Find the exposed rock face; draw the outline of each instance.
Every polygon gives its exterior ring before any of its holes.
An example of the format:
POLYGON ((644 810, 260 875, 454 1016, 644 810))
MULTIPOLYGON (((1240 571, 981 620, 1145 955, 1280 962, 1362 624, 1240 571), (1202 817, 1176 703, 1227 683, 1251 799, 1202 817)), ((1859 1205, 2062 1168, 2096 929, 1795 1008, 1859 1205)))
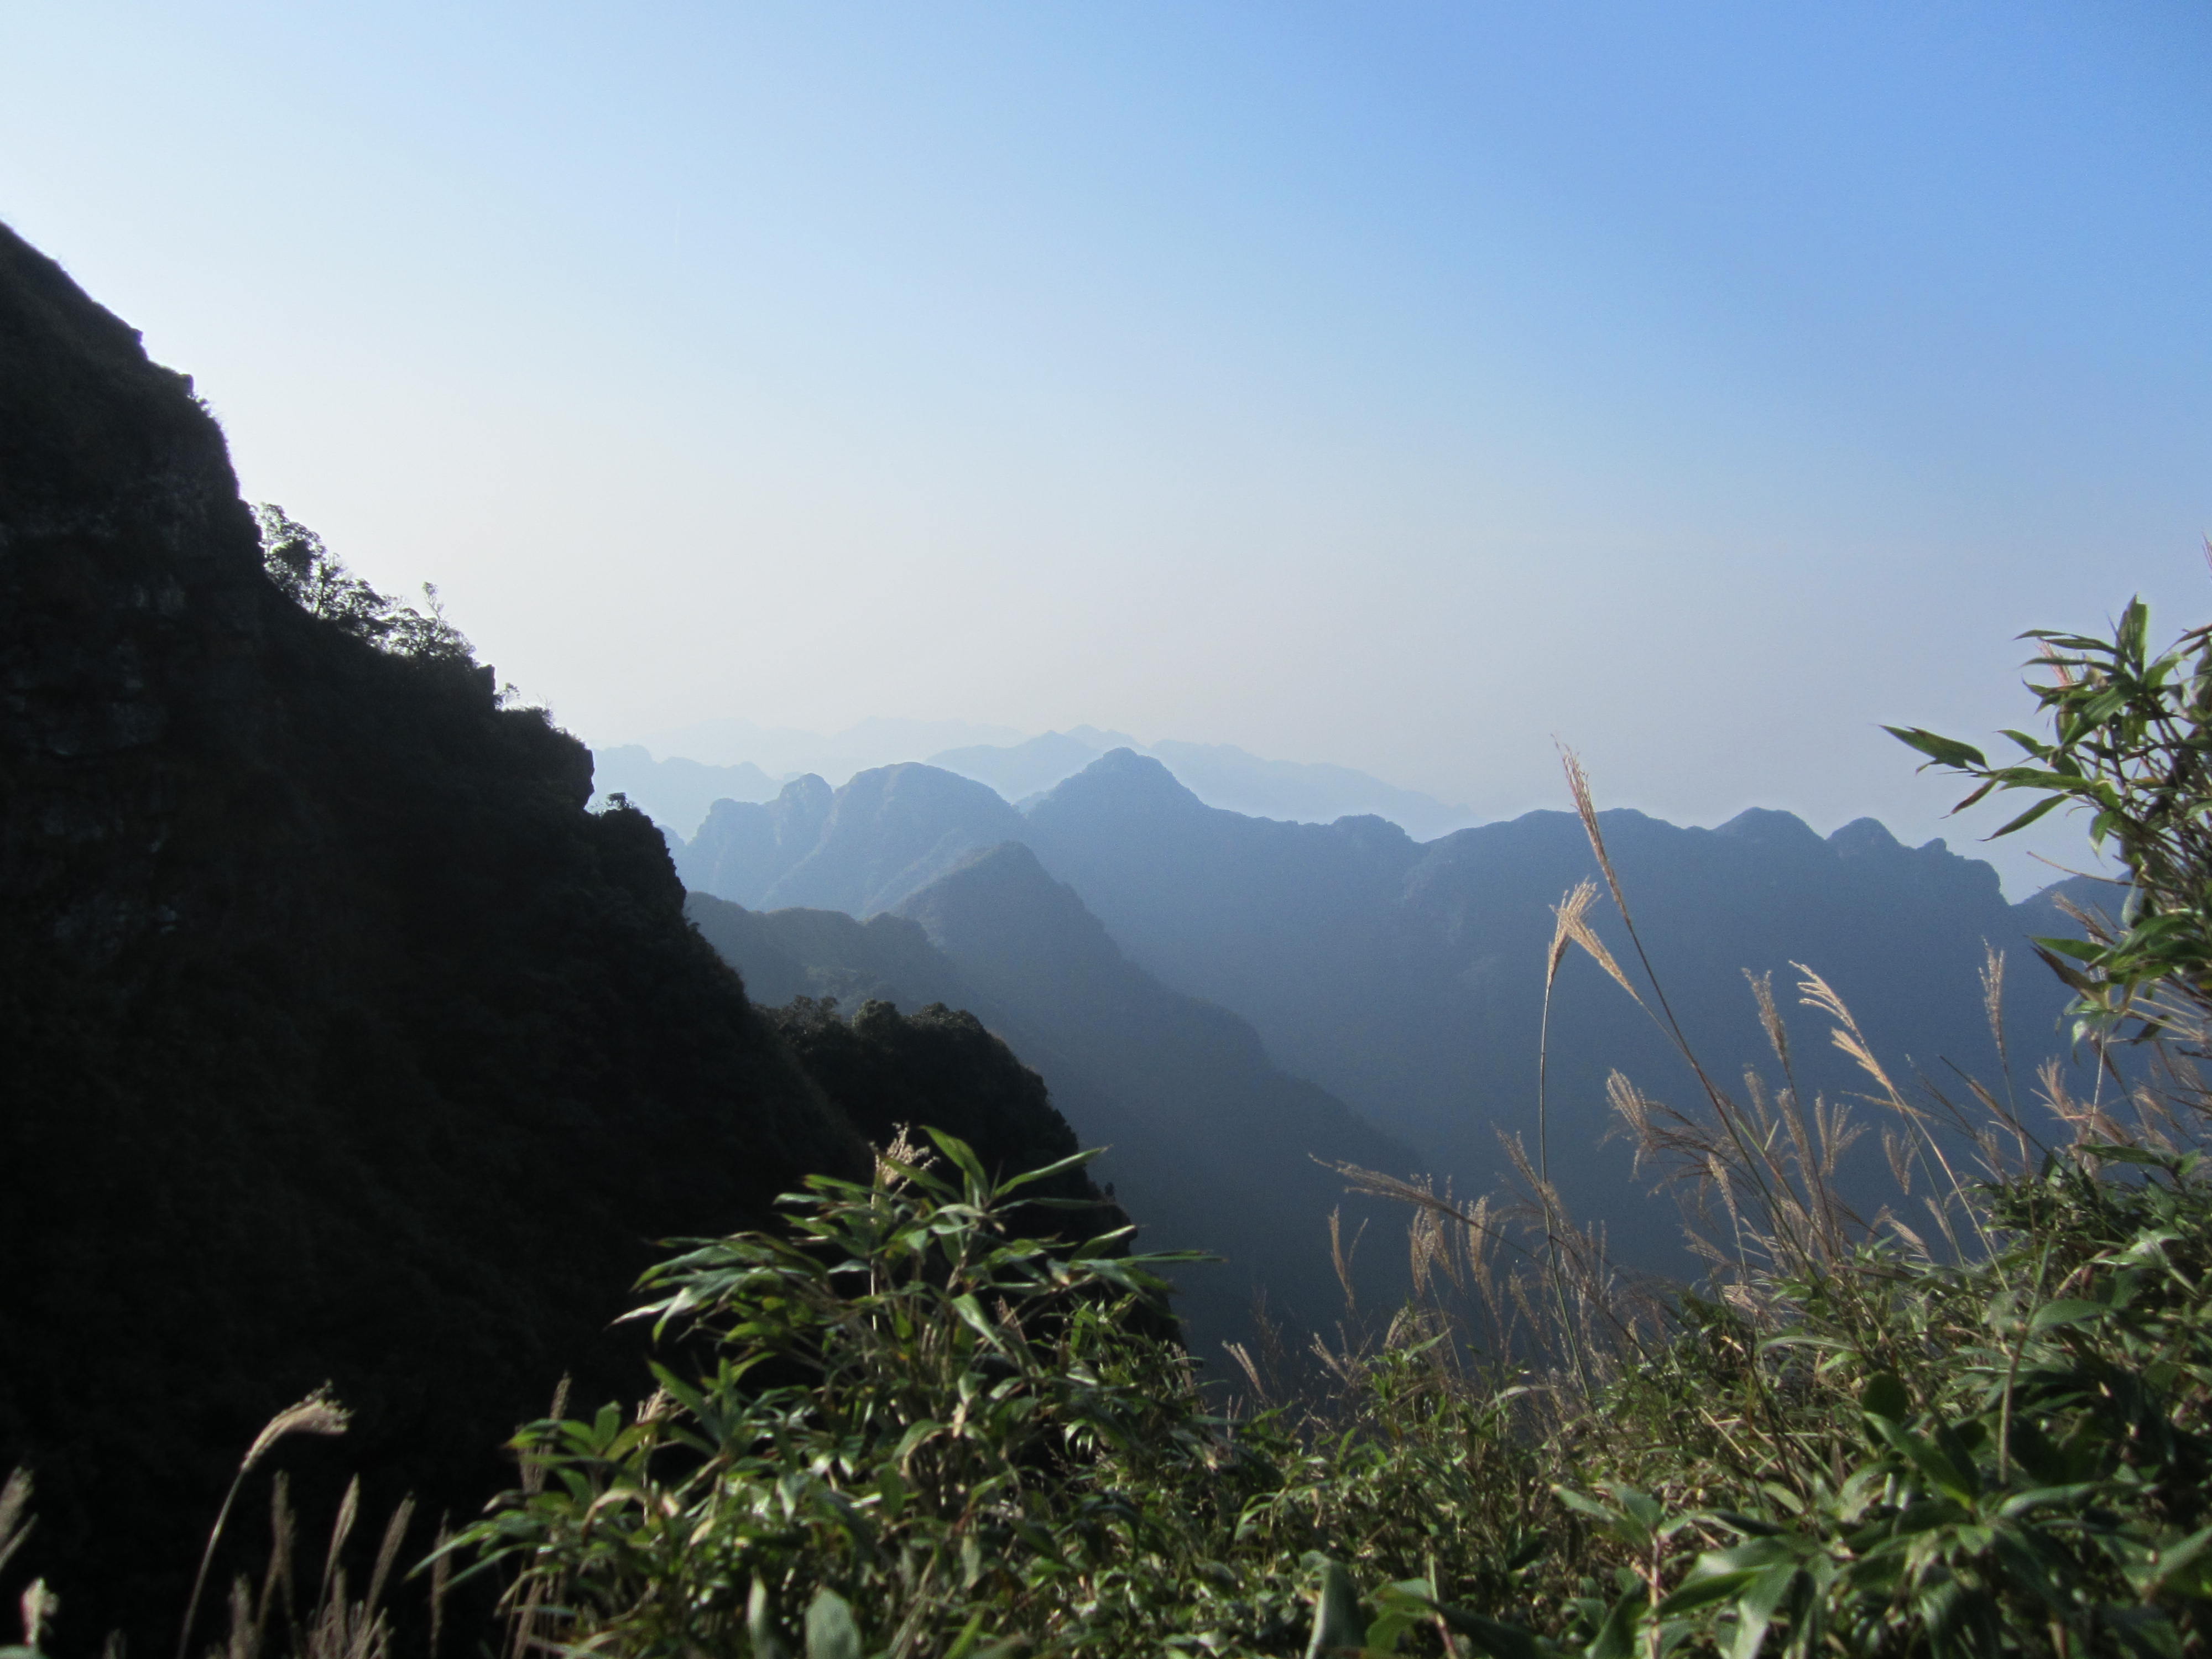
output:
POLYGON ((120 1623, 138 1650, 173 1641, 191 1560, 239 1455, 267 1416, 327 1378, 357 1413, 352 1436, 309 1453, 370 1474, 372 1506, 406 1487, 465 1515, 504 1479, 495 1447, 569 1370, 585 1401, 638 1383, 637 1338, 606 1333, 659 1238, 753 1225, 806 1170, 866 1171, 866 1147, 682 917, 683 895, 658 832, 637 812, 588 813, 589 753, 535 710, 501 708, 489 670, 463 658, 392 654, 301 610, 269 580, 217 428, 182 377, 148 362, 136 336, 19 239, 0 228, 0 1464, 34 1468, 40 1517, 30 1560, 64 1595, 64 1645, 88 1646, 120 1623))
POLYGON ((263 662, 266 596, 252 521, 238 497, 217 428, 192 398, 189 380, 148 364, 131 330, 85 299, 52 264, 3 230, 0 236, 0 777, 9 804, 0 837, 0 872, 11 924, 27 927, 84 966, 112 967, 138 947, 186 921, 177 904, 231 906, 243 896, 204 880, 179 884, 179 866, 209 850, 194 843, 192 754, 266 752, 276 722, 263 662))

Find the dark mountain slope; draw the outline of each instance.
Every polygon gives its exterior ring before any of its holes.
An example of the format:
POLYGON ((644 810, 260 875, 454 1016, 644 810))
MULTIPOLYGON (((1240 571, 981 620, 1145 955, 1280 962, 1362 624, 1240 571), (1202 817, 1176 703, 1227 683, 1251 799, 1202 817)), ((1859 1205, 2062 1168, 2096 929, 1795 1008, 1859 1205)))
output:
POLYGON ((64 1646, 82 1649, 119 1622, 141 1651, 172 1642, 193 1555, 241 1450, 271 1413, 329 1378, 357 1414, 347 1441, 289 1445, 283 1455, 369 1471, 373 1506, 411 1486, 430 1505, 468 1512, 506 1477, 495 1448, 570 1370, 585 1400, 636 1385, 636 1336, 606 1333, 657 1239, 763 1222, 773 1196, 812 1169, 864 1173, 867 1148, 682 915, 683 894, 657 831, 637 812, 587 813, 589 756, 536 710, 501 708, 491 677, 452 635, 395 652, 302 610, 271 583, 217 429, 182 377, 149 363, 135 335, 21 240, 0 229, 0 1165, 8 1186, 0 1216, 0 1462, 34 1468, 40 1522, 24 1565, 61 1590, 64 1646))
POLYGON ((1053 874, 1073 885, 1123 948, 1174 987, 1233 1008, 1259 1025, 1271 1051, 1296 1073, 1324 1079, 1293 1033, 1259 1017, 1283 1005, 1325 1009, 1331 1048, 1366 987, 1388 1008, 1401 994, 1405 944, 1396 908, 1424 849, 1392 823, 1366 817, 1319 826, 1256 818, 1205 805, 1157 761, 1118 750, 1030 805, 1024 836, 1053 874))
POLYGON ((985 999, 1051 1024, 1054 1044, 1133 1102, 1152 1102, 1186 1152, 1218 1165, 1233 1184, 1284 1176, 1239 1171, 1268 1155, 1253 1145, 1255 1133, 1281 1138, 1302 1154, 1340 1145, 1342 1156, 1401 1164, 1405 1156, 1321 1090, 1277 1071, 1249 1025, 1226 1010, 1172 991, 1127 959, 1070 886, 1051 880, 1026 847, 1009 843, 978 855, 904 902, 898 914, 918 921, 985 999), (1209 1102, 1208 1110, 1185 1115, 1180 1102, 1209 1102))
MULTIPOLYGON (((1225 1011, 1173 992, 1127 960, 1070 889, 1050 879, 1024 848, 1009 844, 977 855, 888 915, 863 922, 823 911, 749 912, 697 893, 690 902, 702 933, 767 995, 770 984, 801 994, 881 997, 910 1007, 945 1000, 972 1010, 1039 1072, 1085 1143, 1110 1147, 1097 1166, 1141 1224, 1145 1249, 1201 1249, 1228 1256, 1225 1267, 1185 1270, 1181 1311, 1191 1325, 1195 1352, 1218 1364, 1219 1339, 1247 1332, 1253 1290, 1264 1283, 1279 1314, 1313 1327, 1334 1317, 1340 1298, 1328 1255, 1324 1218, 1343 1200, 1341 1183, 1312 1162, 1310 1153, 1403 1171, 1412 1155, 1351 1115, 1338 1100, 1276 1068, 1248 1025, 1225 1011)), ((1376 1246, 1361 1263, 1364 1292, 1377 1302, 1391 1297, 1401 1268, 1395 1244, 1376 1246)))
POLYGON ((754 911, 702 892, 687 896, 686 911, 703 936, 732 966, 739 969, 753 998, 764 1006, 789 1003, 796 999, 835 1000, 850 1011, 873 999, 916 1008, 937 1002, 963 1008, 974 1006, 975 991, 917 923, 884 912, 861 922, 842 912, 795 908, 769 912, 754 911))

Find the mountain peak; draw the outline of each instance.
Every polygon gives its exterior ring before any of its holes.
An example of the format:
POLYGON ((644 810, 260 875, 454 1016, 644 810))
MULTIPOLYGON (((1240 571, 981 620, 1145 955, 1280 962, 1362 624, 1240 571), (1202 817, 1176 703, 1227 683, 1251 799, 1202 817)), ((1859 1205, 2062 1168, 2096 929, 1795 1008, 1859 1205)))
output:
POLYGON ((1905 850, 1903 846, 1881 821, 1871 817, 1862 817, 1841 826, 1827 837, 1828 845, 1844 856, 1873 853, 1905 850))
POLYGON ((1800 846, 1816 847, 1824 844, 1818 834, 1799 817, 1785 811, 1754 807, 1747 809, 1719 826, 1712 832, 1771 847, 1800 846))
POLYGON ((1166 812, 1196 814, 1212 811, 1159 760, 1124 747, 1109 750, 1045 793, 1027 809, 1032 817, 1045 817, 1074 805, 1095 808, 1104 803, 1123 811, 1133 810, 1149 814, 1166 812))
POLYGON ((788 805, 791 808, 818 816, 826 814, 834 793, 830 785, 818 774, 808 773, 784 783, 776 798, 777 802, 788 805))
POLYGON ((896 907, 895 914, 920 922, 933 941, 957 959, 977 951, 987 939, 994 949, 1029 964, 1029 972, 1065 971, 1073 963, 1121 964, 1121 952, 1072 887, 1054 879, 1024 843, 1008 842, 975 852, 896 907))

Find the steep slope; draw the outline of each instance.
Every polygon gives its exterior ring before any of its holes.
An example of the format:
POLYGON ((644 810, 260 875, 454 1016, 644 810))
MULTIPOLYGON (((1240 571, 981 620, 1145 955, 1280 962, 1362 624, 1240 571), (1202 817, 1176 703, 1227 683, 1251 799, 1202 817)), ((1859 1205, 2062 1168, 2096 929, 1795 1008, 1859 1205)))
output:
POLYGON ((834 908, 862 917, 891 907, 973 853, 1018 834, 1023 821, 1013 809, 989 787, 919 763, 903 763, 860 773, 837 791, 817 846, 779 878, 763 896, 770 908, 793 905, 834 908))
POLYGON ((836 1000, 850 1012, 870 1000, 887 1000, 911 1009, 939 1003, 963 1009, 975 1006, 975 990, 916 922, 884 912, 863 922, 842 912, 798 908, 767 912, 752 910, 708 894, 695 891, 687 896, 685 909, 703 938, 742 975, 753 999, 763 1006, 789 1004, 795 1000, 836 1000))
POLYGON ((823 779, 811 774, 788 782, 773 800, 761 804, 724 799, 715 801, 696 834, 675 853, 676 867, 689 890, 713 893, 740 903, 758 904, 778 881, 818 846, 835 794, 823 779))
MULTIPOLYGON (((1220 1339, 1247 1334, 1254 1291, 1263 1285, 1279 1315, 1312 1328, 1334 1318, 1340 1301, 1323 1224, 1333 1206, 1364 1215, 1312 1156, 1346 1159, 1402 1172, 1412 1157, 1320 1090, 1276 1068, 1248 1025, 1225 1011, 1173 992, 1127 961, 1069 888, 1051 880, 1025 848, 1010 843, 979 854, 905 902, 898 914, 861 921, 822 911, 751 912, 694 893, 690 908, 702 931, 760 992, 880 997, 911 1008, 943 1001, 971 1010, 1039 1072, 1083 1142, 1110 1148, 1097 1166, 1141 1224, 1145 1249, 1200 1249, 1228 1257, 1224 1267, 1188 1268, 1179 1276, 1195 1352, 1218 1363, 1220 1339)), ((1360 1264, 1364 1294, 1378 1304, 1392 1297, 1399 1266, 1395 1246, 1377 1246, 1360 1264)))
POLYGON ((718 802, 698 836, 682 853, 679 865, 689 885, 751 907, 823 907, 864 917, 889 908, 971 854, 1021 833, 1021 816, 989 787, 924 764, 905 763, 860 772, 832 794, 818 777, 798 780, 771 804, 718 802))
MULTIPOLYGON (((1108 755, 1030 805, 1024 836, 1052 872, 1074 887, 1123 947, 1172 985, 1255 1017, 1280 1001, 1329 1007, 1327 1030, 1340 1030, 1343 999, 1360 994, 1348 977, 1393 960, 1403 946, 1393 913, 1423 849, 1394 823, 1367 817, 1320 826, 1260 819, 1206 805, 1159 762, 1124 750, 1108 755), (1252 985, 1270 987, 1273 1000, 1249 996, 1252 985)), ((1272 1051, 1304 1075, 1316 1075, 1304 1055, 1294 1060, 1268 1023, 1261 1022, 1272 1051)))
POLYGON ((1010 843, 980 854, 902 904, 898 913, 920 921, 987 1003, 1019 1015, 1096 1090, 1118 1103, 1146 1152, 1164 1164, 1160 1204, 1136 1211, 1176 1217, 1175 1246, 1216 1249, 1231 1259, 1230 1295, 1239 1308, 1261 1284, 1290 1318, 1312 1328, 1328 1321, 1340 1299, 1320 1223, 1343 1199, 1340 1181, 1312 1162, 1318 1156, 1405 1173, 1414 1162, 1409 1151, 1365 1123, 1325 1091, 1278 1068, 1249 1025, 1224 1008, 1177 994, 1127 960, 1071 887, 1051 879, 1027 848, 1010 843))
MULTIPOLYGON (((681 914, 683 894, 658 831, 636 811, 588 814, 589 755, 537 710, 502 708, 491 676, 449 632, 391 650, 356 624, 309 614, 271 582, 217 428, 182 377, 149 363, 136 336, 15 236, 0 228, 0 1469, 26 1462, 39 1480, 39 1526, 21 1565, 62 1592, 64 1647, 87 1650, 118 1623, 141 1651, 173 1643, 193 1556, 241 1451, 272 1413, 329 1379, 356 1414, 344 1443, 286 1443, 278 1458, 367 1471, 372 1515, 407 1489, 462 1515, 509 1478, 495 1447, 572 1370, 583 1401, 633 1389, 641 1377, 635 1328, 607 1332, 659 1238, 763 1222, 774 1195, 814 1169, 863 1174, 868 1149, 681 914)), ((311 1509, 335 1500, 336 1482, 302 1482, 311 1509)))

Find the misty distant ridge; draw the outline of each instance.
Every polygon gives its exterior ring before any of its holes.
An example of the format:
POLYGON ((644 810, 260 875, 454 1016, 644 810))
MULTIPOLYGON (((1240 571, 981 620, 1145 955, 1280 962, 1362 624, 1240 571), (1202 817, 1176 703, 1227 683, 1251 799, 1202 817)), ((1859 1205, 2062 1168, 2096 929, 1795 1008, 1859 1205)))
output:
MULTIPOLYGON (((863 921, 826 905, 755 910, 695 890, 687 908, 706 939, 743 973, 749 993, 765 1004, 805 996, 836 998, 848 1016, 879 998, 910 1012, 939 1002, 972 1012, 1044 1076, 1052 1099, 1087 1146, 1109 1148, 1095 1172, 1120 1188, 1151 1249, 1194 1249, 1226 1255, 1226 1267, 1182 1273, 1181 1309, 1208 1353, 1223 1336, 1249 1336, 1251 1296, 1264 1285, 1278 1315, 1325 1326, 1339 1296, 1321 1217, 1344 1201, 1340 1183, 1314 1156, 1407 1170, 1419 1160, 1319 1087, 1280 1070, 1252 1027, 1226 1009, 1170 988, 1127 957, 1073 890, 1053 879, 1026 846, 1004 842, 962 859, 897 904, 863 921)), ((1402 1264, 1385 1253, 1364 1264, 1363 1289, 1389 1300, 1403 1292, 1402 1264)))
POLYGON ((836 785, 860 770, 926 757, 952 747, 1018 744, 1033 734, 1014 728, 967 721, 872 717, 832 734, 762 725, 743 718, 720 717, 642 735, 634 745, 661 757, 682 757, 711 766, 732 767, 749 763, 779 781, 811 771, 836 785))
MULTIPOLYGON (((809 774, 765 802, 720 801, 673 856, 685 887, 752 911, 914 917, 956 958, 981 949, 953 939, 926 896, 980 866, 1042 877, 1002 884, 993 953, 1012 966, 986 1018, 1006 1019, 1052 957, 1034 941, 1078 932, 1072 921, 1017 927, 1020 905, 1077 915, 1163 990, 1224 1010, 1255 1034, 1271 1065, 1319 1089, 1466 1190, 1487 1190, 1498 1177, 1498 1133, 1527 1133, 1552 907, 1577 882, 1600 875, 1576 814, 1547 810, 1422 841, 1373 813, 1320 823, 1265 818, 1209 805, 1158 758, 1123 746, 1016 805, 990 783, 915 762, 861 771, 836 790, 809 774), (1029 856, 979 866, 1012 845, 1029 856)), ((1798 1035, 1795 1065, 1802 1085, 1844 1100, 1863 1085, 1790 990, 1806 963, 1847 1000, 1898 1076, 1999 1075, 2004 1065, 1984 1011, 1980 973, 1990 948, 2008 955, 2008 1042, 2017 1056, 2061 1052, 2063 988, 2032 959, 2030 933, 2072 931, 2046 896, 2009 904, 1994 868, 1935 841, 1909 848, 1870 817, 1822 836, 1790 812, 1752 808, 1717 828, 1686 827, 1618 808, 1600 818, 1656 967, 1692 1041, 1721 1076, 1771 1062, 1745 974, 1767 975, 1798 1035)), ((1575 957, 1562 969, 1551 1018, 1554 1175, 1572 1200, 1608 1218, 1620 1244, 1656 1267, 1679 1248, 1672 1210, 1640 1201, 1627 1148, 1607 1142, 1606 1077, 1616 1066, 1662 1094, 1680 1086, 1680 1063, 1664 1039, 1594 964, 1575 957)), ((840 989, 905 1000, 949 993, 886 963, 840 989)), ((1020 1043, 1060 1097, 1076 1077, 1054 1062, 1071 1036, 1020 1043)), ((1121 1139, 1077 1089, 1064 1100, 1086 1139, 1121 1139)), ((859 969, 786 934, 778 945, 812 973, 859 969)), ((1599 915, 1594 924, 1627 957, 1618 921, 1599 915)), ((749 975, 770 967, 768 957, 727 951, 749 975)), ((1043 1020, 1040 1004, 1022 1007, 1021 1024, 1043 1020)), ((763 978, 780 988, 791 976, 784 964, 763 978)))
POLYGON ((1050 732, 1018 744, 951 749, 927 757, 928 763, 989 785, 1011 801, 1024 802, 1066 781, 1109 753, 1121 750, 1155 759, 1205 805, 1251 817, 1302 823, 1328 823, 1346 817, 1374 816, 1395 823, 1417 840, 1427 841, 1476 822, 1469 809, 1392 785, 1353 769, 1330 764, 1267 760, 1234 745, 1193 744, 1166 739, 1147 746, 1121 734, 1081 726, 1066 733, 1050 732))
POLYGON ((1155 759, 1206 805, 1254 817, 1320 824, 1364 814, 1386 818, 1423 842, 1476 823, 1473 811, 1341 765, 1264 759, 1235 745, 1194 744, 1166 739, 1147 746, 1127 733, 1086 726, 1033 736, 957 722, 876 719, 830 737, 732 720, 700 723, 635 744, 595 750, 599 800, 620 793, 685 841, 696 836, 715 800, 766 803, 785 782, 811 773, 837 787, 865 771, 916 761, 987 785, 1009 803, 1022 803, 1076 775, 1106 754, 1122 749, 1155 759))

